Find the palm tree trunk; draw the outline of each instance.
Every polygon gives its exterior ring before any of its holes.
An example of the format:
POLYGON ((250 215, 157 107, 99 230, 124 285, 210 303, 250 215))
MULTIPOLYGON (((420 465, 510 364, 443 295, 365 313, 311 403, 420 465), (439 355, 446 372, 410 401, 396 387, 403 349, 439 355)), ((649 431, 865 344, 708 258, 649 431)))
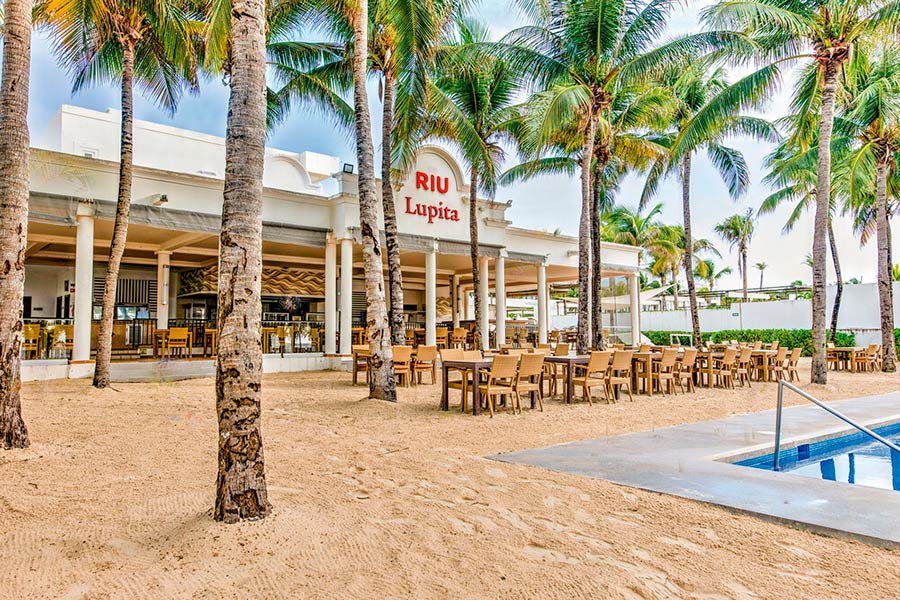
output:
POLYGON ((592 281, 595 283, 591 286, 591 328, 592 332, 591 339, 591 345, 597 349, 602 349, 605 345, 603 339, 602 312, 601 287, 602 281, 601 248, 601 237, 600 233, 601 225, 600 213, 601 201, 601 194, 599 173, 600 169, 599 161, 595 168, 594 179, 592 183, 591 234, 592 281))
POLYGON ((748 251, 746 246, 742 245, 740 250, 741 254, 741 265, 743 289, 743 301, 748 302, 748 271, 747 273, 748 251))
POLYGON ((829 218, 827 227, 833 265, 836 277, 836 291, 831 320, 830 331, 830 339, 833 341, 836 335, 842 296, 843 288, 842 274, 838 254, 835 236, 834 236, 832 220, 829 218))
POLYGON ((369 367, 371 373, 369 394, 370 398, 396 402, 396 383, 394 377, 392 350, 385 299, 382 253, 378 219, 374 172, 374 157, 366 82, 368 51, 368 0, 359 0, 354 17, 354 105, 356 118, 357 150, 359 167, 358 188, 361 234, 363 250, 367 306, 367 324, 370 350, 369 367))
POLYGON ((883 365, 883 372, 896 372, 896 345, 894 333, 893 302, 891 268, 889 250, 887 207, 887 181, 890 156, 888 155, 879 159, 876 165, 876 203, 878 274, 878 283, 882 337, 883 365))
POLYGON ((825 65, 819 128, 818 151, 818 171, 812 255, 813 261, 812 306, 812 326, 813 352, 811 372, 811 383, 822 384, 827 383, 826 340, 825 318, 826 314, 826 248, 827 230, 830 208, 831 176, 831 145, 837 77, 837 64, 829 60, 825 65))
POLYGON ((395 81, 392 73, 387 69, 384 74, 383 123, 382 189, 385 240, 388 268, 388 282, 390 294, 389 318, 393 344, 402 345, 406 343, 404 316, 404 307, 400 252, 399 236, 391 174, 392 137, 395 81))
MULTIPOLYGON (((473 331, 473 345, 475 349, 482 349, 482 335, 488 335, 488 332, 481 332, 482 317, 482 311, 488 309, 481 304, 481 286, 487 283, 482 282, 479 266, 479 231, 477 215, 477 197, 478 175, 476 167, 472 166, 470 176, 471 180, 470 187, 469 210, 470 254, 472 264, 475 324, 473 331)), ((498 341, 498 345, 506 341, 498 341)))
POLYGON ((685 250, 684 255, 684 263, 689 299, 689 305, 694 343, 698 348, 702 347, 702 340, 699 319, 699 313, 693 269, 693 251, 692 228, 690 196, 692 158, 689 152, 682 160, 682 198, 683 220, 685 250))
POLYGON ((677 272, 673 265, 671 272, 673 279, 673 287, 672 285, 673 297, 674 309, 678 311, 679 299, 677 277, 677 272))
POLYGON ((759 290, 763 290, 764 276, 764 269, 760 269, 760 277, 759 290))
POLYGON ((262 218, 263 169, 265 152, 266 106, 265 4, 263 0, 233 0, 231 13, 232 45, 230 67, 230 93, 226 136, 225 175, 221 230, 219 244, 216 385, 216 405, 218 420, 218 469, 214 519, 228 523, 265 517, 271 510, 267 495, 261 426, 262 341, 261 336, 262 218))
POLYGON ((93 385, 98 388, 107 388, 110 382, 110 367, 112 344, 112 333, 119 271, 126 244, 132 191, 133 161, 133 89, 134 45, 124 43, 123 53, 121 96, 120 164, 116 213, 105 280, 101 317, 99 328, 93 385))
POLYGON ((3 265, 3 273, 0 277, 0 446, 4 449, 28 447, 30 443, 27 429, 21 415, 21 381, 20 376, 23 321, 23 305, 29 188, 29 133, 27 121, 28 108, 32 3, 21 0, 6 0, 4 4, 2 79, 0 83, 0 202, 0 259, 3 265))
MULTIPOLYGON (((578 269, 579 285, 577 339, 577 353, 582 354, 587 352, 590 345, 591 287, 591 246, 591 230, 592 188, 591 184, 592 176, 591 164, 593 155, 596 121, 595 117, 591 113, 584 135, 582 154, 581 177, 581 184, 582 204, 579 228, 579 242, 578 269)), ((599 260, 600 256, 594 259, 599 260)))

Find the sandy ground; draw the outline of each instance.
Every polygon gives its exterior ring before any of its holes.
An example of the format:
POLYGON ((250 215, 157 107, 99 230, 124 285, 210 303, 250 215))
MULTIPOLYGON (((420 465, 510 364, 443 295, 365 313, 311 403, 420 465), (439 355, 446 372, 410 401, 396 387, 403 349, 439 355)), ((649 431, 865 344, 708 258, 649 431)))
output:
MULTIPOLYGON (((530 467, 496 463, 482 458, 493 453, 642 430, 772 408, 776 386, 757 383, 751 390, 709 391, 674 397, 644 397, 610 406, 546 402, 545 413, 501 414, 494 418, 438 412, 438 386, 404 389, 398 406, 362 399, 366 391, 349 386, 349 373, 273 375, 265 378, 264 437, 272 515, 263 521, 226 526, 211 521, 216 437, 212 381, 119 385, 117 390, 94 391, 86 380, 26 384, 24 406, 33 444, 29 450, 0 453, 0 598, 694 598, 703 599, 896 597, 900 588, 900 552, 818 535, 713 506, 530 467)), ((813 389, 821 397, 839 399, 900 389, 900 376, 831 374, 829 386, 813 389)))

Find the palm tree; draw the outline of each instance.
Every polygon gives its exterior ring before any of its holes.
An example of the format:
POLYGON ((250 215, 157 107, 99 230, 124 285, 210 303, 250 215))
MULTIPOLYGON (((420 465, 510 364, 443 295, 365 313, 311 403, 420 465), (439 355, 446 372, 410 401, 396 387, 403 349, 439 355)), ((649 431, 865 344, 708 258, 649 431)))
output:
POLYGON ((373 149, 366 83, 368 58, 368 0, 359 0, 353 8, 351 23, 354 29, 353 60, 354 88, 354 107, 356 119, 356 141, 359 170, 358 183, 358 192, 367 302, 367 326, 369 339, 370 367, 371 375, 369 393, 370 398, 397 402, 396 383, 394 376, 392 348, 385 297, 381 242, 380 238, 375 183, 373 149))
MULTIPOLYGON (((831 188, 831 145, 838 75, 860 41, 874 35, 896 35, 900 29, 897 0, 820 0, 813 2, 798 0, 722 0, 717 4, 705 9, 702 18, 710 27, 726 27, 748 34, 748 43, 742 49, 752 52, 753 57, 766 63, 762 68, 748 75, 724 92, 708 106, 709 120, 713 124, 716 117, 732 113, 736 105, 754 104, 765 98, 767 91, 778 82, 783 64, 799 61, 814 64, 815 77, 806 80, 812 85, 801 86, 794 95, 792 112, 812 116, 810 108, 818 104, 818 150, 817 187, 813 242, 812 338, 813 342, 812 383, 824 384, 827 380, 825 311, 826 307, 826 240, 831 188), (820 102, 812 102, 818 95, 820 102)), ((733 54, 738 61, 747 58, 749 54, 738 52, 733 54)))
POLYGON ((604 226, 603 233, 610 242, 631 245, 640 248, 640 256, 646 251, 657 260, 662 257, 667 261, 665 270, 670 271, 669 266, 673 260, 672 256, 679 257, 678 236, 672 235, 671 227, 663 225, 658 219, 664 206, 660 203, 653 206, 644 215, 642 210, 632 210, 624 206, 618 206, 614 207, 603 215, 604 226))
POLYGON ((857 181, 871 180, 872 165, 875 173, 875 188, 874 193, 878 267, 877 272, 881 322, 884 372, 896 372, 896 349, 894 334, 893 299, 891 270, 892 262, 889 215, 888 186, 890 171, 896 171, 894 155, 900 150, 900 52, 894 46, 886 46, 873 57, 867 48, 860 47, 852 62, 846 92, 848 100, 845 112, 847 121, 853 124, 860 147, 854 151, 848 162, 849 168, 848 178, 851 198, 855 195, 857 181))
POLYGON ((684 60, 685 54, 706 48, 710 43, 723 39, 718 33, 705 33, 679 38, 654 47, 665 28, 666 19, 677 3, 673 0, 640 0, 630 4, 620 0, 612 2, 573 2, 569 0, 540 0, 544 26, 529 25, 509 32, 500 47, 515 58, 516 67, 533 75, 549 88, 550 100, 546 103, 547 109, 532 116, 539 124, 534 128, 541 133, 538 148, 553 146, 557 129, 570 127, 575 122, 581 139, 581 215, 579 227, 579 276, 578 351, 583 353, 588 349, 591 288, 591 240, 593 197, 593 163, 598 121, 614 99, 613 89, 622 82, 634 82, 663 71, 667 66, 684 60))
POLYGON ((267 497, 260 414, 262 367, 261 323, 262 233, 262 198, 266 127, 266 60, 265 51, 266 21, 264 0, 231 0, 229 78, 230 92, 226 141, 225 179, 219 249, 216 384, 216 405, 219 426, 218 447, 218 471, 214 520, 228 522, 265 517, 272 510, 267 497))
POLYGON ((694 340, 702 340, 692 263, 694 259, 694 242, 692 232, 690 192, 693 158, 697 152, 704 151, 728 189, 730 197, 735 201, 746 192, 750 179, 749 170, 741 152, 724 144, 726 137, 734 135, 747 135, 763 141, 775 141, 778 136, 773 126, 764 119, 737 114, 731 114, 712 123, 694 119, 716 96, 728 87, 725 71, 720 67, 715 67, 713 61, 706 59, 688 63, 667 76, 667 80, 674 92, 676 107, 671 127, 664 137, 664 142, 672 149, 663 159, 658 161, 650 171, 641 201, 645 204, 656 192, 660 179, 666 175, 676 173, 681 181, 685 270, 694 340), (680 143, 681 138, 689 139, 691 143, 680 143), (696 136, 691 129, 700 130, 696 136))
POLYGON ((729 267, 718 269, 715 263, 712 259, 702 259, 697 262, 694 271, 694 276, 707 282, 710 290, 714 290, 718 281, 722 278, 733 273, 732 269, 729 267))
POLYGON ((487 345, 489 332, 481 330, 482 317, 487 308, 481 304, 481 287, 488 283, 481 280, 478 262, 479 257, 478 192, 482 191, 491 198, 496 189, 504 156, 501 141, 512 141, 521 120, 519 107, 513 104, 524 74, 502 57, 490 52, 487 29, 479 22, 469 19, 463 19, 458 22, 458 36, 448 40, 440 58, 433 82, 429 86, 430 121, 425 129, 427 136, 445 140, 455 146, 469 167, 471 179, 469 205, 470 251, 476 319, 474 332, 476 347, 487 345))
POLYGON ((739 254, 738 267, 743 283, 743 300, 748 302, 747 266, 749 245, 754 231, 754 212, 749 207, 745 213, 732 215, 714 227, 714 231, 726 242, 732 250, 737 248, 739 254))
POLYGON ((759 271, 760 275, 760 280, 759 289, 762 290, 763 288, 764 277, 764 273, 768 266, 768 264, 764 262, 755 263, 754 267, 759 271))
POLYGON ((0 82, 0 173, 4 173, 0 180, 0 258, 6 267, 4 275, 0 279, 0 399, 0 448, 26 448, 30 443, 27 429, 21 415, 21 381, 20 377, 25 269, 24 262, 28 213, 29 183, 29 133, 27 119, 28 108, 31 28, 31 3, 20 0, 6 0, 4 4, 2 78, 0 82))
POLYGON ((48 27, 53 35, 57 59, 71 74, 75 92, 93 83, 118 82, 121 93, 120 165, 116 213, 105 280, 93 385, 99 388, 108 387, 112 344, 112 333, 119 268, 125 249, 132 192, 133 162, 133 89, 135 82, 158 104, 173 113, 183 88, 197 88, 194 42, 197 26, 185 13, 184 4, 175 0, 130 0, 126 2, 73 2, 69 0, 41 0, 36 7, 37 20, 48 27))

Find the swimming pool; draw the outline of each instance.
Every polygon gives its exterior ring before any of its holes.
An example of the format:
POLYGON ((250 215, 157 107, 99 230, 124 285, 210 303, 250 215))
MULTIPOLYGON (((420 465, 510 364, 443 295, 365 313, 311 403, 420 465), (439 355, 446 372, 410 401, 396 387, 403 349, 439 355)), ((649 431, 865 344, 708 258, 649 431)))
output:
MULTIPOLYGON (((780 451, 780 470, 802 476, 884 489, 900 491, 900 454, 862 433, 858 432, 844 436, 785 448, 780 451)), ((774 468, 772 453, 735 462, 736 465, 767 470, 774 468)), ((900 422, 874 429, 875 432, 895 443, 900 444, 900 422)))

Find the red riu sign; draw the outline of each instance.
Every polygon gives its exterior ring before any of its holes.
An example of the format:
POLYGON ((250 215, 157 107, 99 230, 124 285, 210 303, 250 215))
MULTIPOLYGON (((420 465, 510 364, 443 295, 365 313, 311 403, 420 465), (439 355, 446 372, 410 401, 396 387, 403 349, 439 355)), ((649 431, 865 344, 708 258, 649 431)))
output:
MULTIPOLYGON (((413 204, 412 197, 406 196, 406 214, 426 217, 429 223, 433 223, 435 219, 457 222, 460 220, 458 210, 449 208, 441 202, 437 204, 417 203, 413 204)), ((449 191, 449 178, 417 171, 415 175, 416 189, 445 194, 449 191)))

